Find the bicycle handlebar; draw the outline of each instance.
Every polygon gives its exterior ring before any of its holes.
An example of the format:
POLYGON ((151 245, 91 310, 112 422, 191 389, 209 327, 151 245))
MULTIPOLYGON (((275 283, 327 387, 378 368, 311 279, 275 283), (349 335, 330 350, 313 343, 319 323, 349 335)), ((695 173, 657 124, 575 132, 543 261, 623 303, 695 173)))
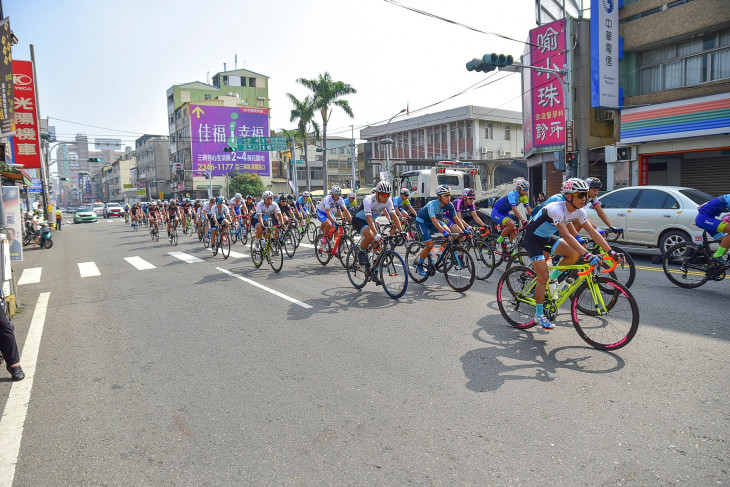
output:
MULTIPOLYGON (((602 260, 609 261, 613 263, 612 267, 608 269, 602 269, 600 272, 605 274, 613 271, 617 266, 618 262, 610 256, 604 255, 602 260)), ((594 266, 590 266, 588 269, 582 272, 578 272, 578 276, 586 275, 594 271, 594 266)))

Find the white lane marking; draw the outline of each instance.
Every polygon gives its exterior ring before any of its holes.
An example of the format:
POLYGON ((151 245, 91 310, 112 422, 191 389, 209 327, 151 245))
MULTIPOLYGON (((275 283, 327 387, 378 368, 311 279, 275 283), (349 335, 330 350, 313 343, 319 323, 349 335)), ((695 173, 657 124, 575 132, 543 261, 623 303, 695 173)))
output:
POLYGON ((235 258, 244 258, 248 257, 248 254, 244 254, 233 251, 230 251, 230 257, 235 258))
POLYGON ((203 262, 203 260, 189 254, 187 254, 183 252, 176 251, 174 252, 168 252, 168 255, 170 255, 187 263, 190 263, 203 262))
POLYGON ((146 261, 138 256, 134 256, 132 257, 127 257, 123 259, 125 260, 139 270, 153 269, 157 267, 146 261))
POLYGON ((89 262, 78 263, 80 273, 80 277, 84 278, 86 277, 101 276, 99 269, 93 261, 89 262))
POLYGON ((309 248, 314 248, 314 246, 313 244, 309 244, 301 242, 300 241, 299 246, 301 246, 309 248))
POLYGON ((13 382, 0 422, 0 486, 12 486, 26 417, 34 378, 39 348, 46 317, 46 313, 50 292, 40 293, 22 352, 22 366, 26 375, 24 380, 17 382, 13 382))
POLYGON ((262 285, 256 282, 222 268, 216 267, 216 269, 231 276, 257 287, 302 307, 308 309, 313 307, 303 302, 272 289, 262 285))
POLYGON ((18 281, 17 285, 31 284, 40 282, 42 267, 36 267, 34 268, 28 268, 24 270, 19 281, 18 281))

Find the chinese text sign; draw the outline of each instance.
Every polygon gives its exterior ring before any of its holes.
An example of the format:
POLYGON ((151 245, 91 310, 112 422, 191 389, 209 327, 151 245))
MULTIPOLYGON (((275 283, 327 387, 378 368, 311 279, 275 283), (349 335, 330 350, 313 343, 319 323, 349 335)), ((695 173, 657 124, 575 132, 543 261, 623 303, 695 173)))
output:
MULTIPOLYGON (((531 79, 532 119, 530 123, 533 147, 560 145, 565 143, 565 101, 562 79, 556 74, 531 70, 531 79)), ((531 55, 531 65, 556 70, 564 68, 567 62, 565 20, 561 19, 552 23, 543 25, 530 31, 531 55)))
POLYGON ((31 61, 23 61, 13 60, 13 77, 14 105, 16 132, 14 143, 14 163, 25 165, 24 169, 41 168, 41 155, 39 125, 36 118, 37 114, 35 88, 32 65, 31 61))

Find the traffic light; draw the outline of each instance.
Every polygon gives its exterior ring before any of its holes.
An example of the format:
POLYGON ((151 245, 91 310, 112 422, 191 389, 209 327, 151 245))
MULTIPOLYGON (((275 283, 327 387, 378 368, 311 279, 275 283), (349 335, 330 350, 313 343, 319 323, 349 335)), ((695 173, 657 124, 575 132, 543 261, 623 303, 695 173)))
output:
POLYGON ((571 166, 577 166, 578 160, 578 153, 576 152, 567 152, 566 155, 566 164, 570 165, 571 166))
POLYGON ((360 189, 360 180, 356 180, 355 187, 355 189, 360 189))
POLYGON ((487 72, 495 70, 495 69, 511 65, 514 61, 514 57, 510 55, 492 53, 490 54, 485 54, 481 59, 475 58, 465 64, 468 71, 487 72))
POLYGON ((89 157, 88 162, 95 162, 99 163, 103 161, 102 160, 101 158, 90 158, 89 157))
POLYGON ((71 179, 68 177, 61 177, 60 180, 63 181, 68 181, 71 179))

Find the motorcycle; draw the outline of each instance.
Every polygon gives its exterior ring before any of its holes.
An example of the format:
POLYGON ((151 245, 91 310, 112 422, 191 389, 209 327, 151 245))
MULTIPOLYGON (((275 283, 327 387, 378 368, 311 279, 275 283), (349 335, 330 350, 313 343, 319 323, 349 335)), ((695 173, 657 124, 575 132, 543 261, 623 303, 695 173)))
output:
POLYGON ((45 223, 41 224, 40 234, 39 247, 42 248, 49 249, 53 246, 52 235, 52 231, 50 227, 45 223))

